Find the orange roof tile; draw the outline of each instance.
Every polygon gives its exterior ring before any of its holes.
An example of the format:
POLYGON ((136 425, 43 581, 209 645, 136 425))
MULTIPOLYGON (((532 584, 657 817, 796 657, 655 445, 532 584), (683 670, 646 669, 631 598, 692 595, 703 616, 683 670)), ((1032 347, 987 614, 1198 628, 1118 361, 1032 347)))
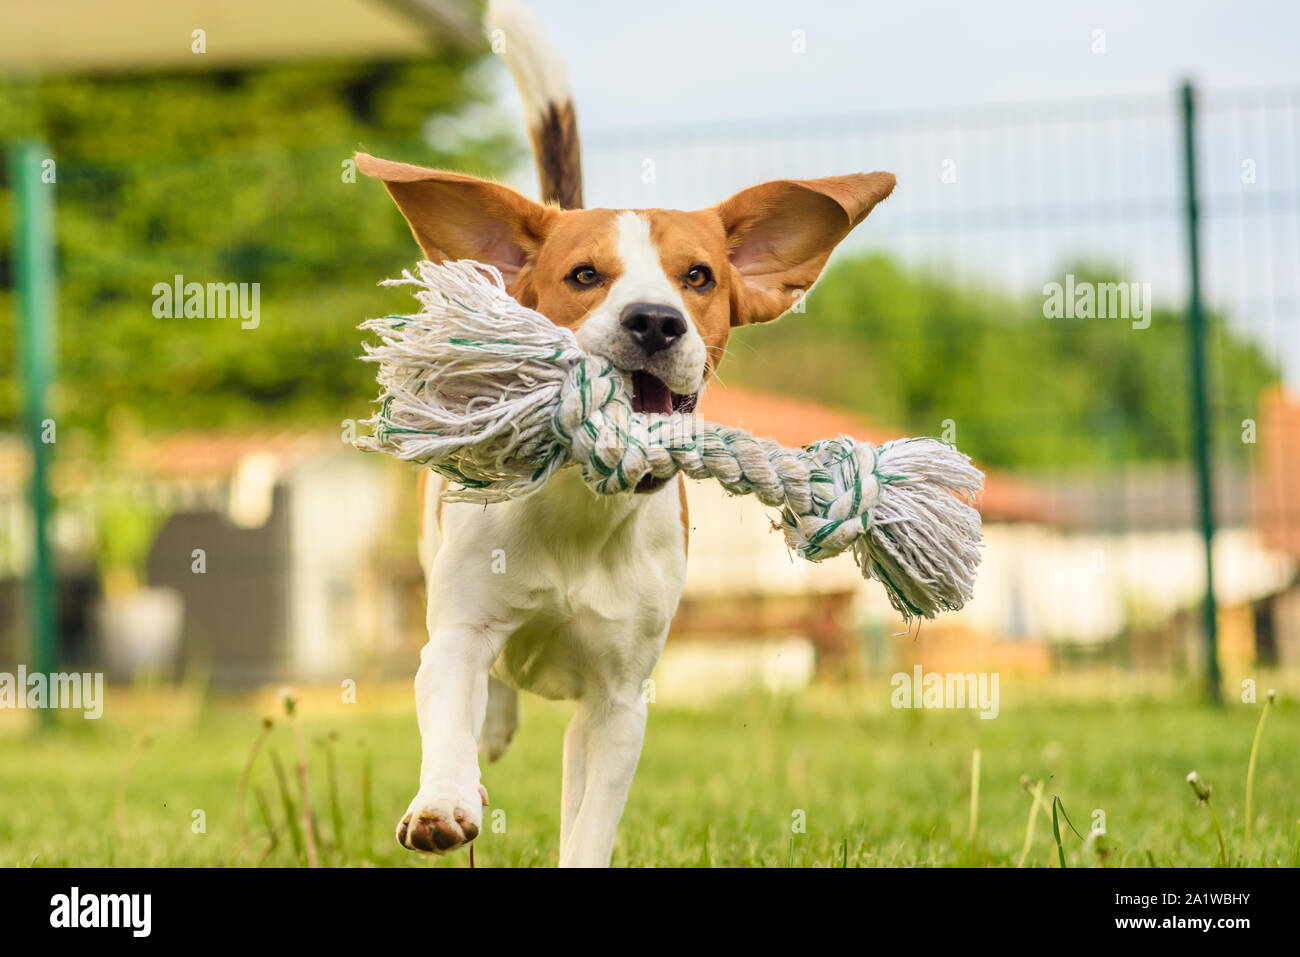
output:
POLYGON ((234 432, 180 432, 150 440, 144 453, 146 467, 155 475, 168 478, 226 477, 233 474, 245 457, 253 453, 270 452, 282 457, 288 463, 296 463, 327 450, 338 447, 339 439, 326 433, 287 429, 282 431, 234 432))

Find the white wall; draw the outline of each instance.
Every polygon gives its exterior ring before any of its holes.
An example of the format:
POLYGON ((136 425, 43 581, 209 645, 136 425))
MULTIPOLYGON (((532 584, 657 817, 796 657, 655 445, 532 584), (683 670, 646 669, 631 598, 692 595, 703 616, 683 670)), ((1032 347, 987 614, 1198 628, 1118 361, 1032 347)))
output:
MULTIPOLYGON (((397 498, 389 465, 343 445, 340 450, 299 466, 288 479, 290 486, 290 656, 295 675, 336 674, 357 660, 366 627, 380 627, 383 623, 363 621, 358 599, 360 586, 377 540, 387 530, 397 498)), ((417 481, 413 470, 409 481, 417 481)))

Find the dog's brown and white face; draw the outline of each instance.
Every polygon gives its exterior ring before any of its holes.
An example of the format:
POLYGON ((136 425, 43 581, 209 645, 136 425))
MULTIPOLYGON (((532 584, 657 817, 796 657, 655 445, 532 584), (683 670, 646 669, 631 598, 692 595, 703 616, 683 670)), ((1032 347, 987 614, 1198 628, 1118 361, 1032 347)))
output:
POLYGON ((778 180, 743 190, 717 206, 701 210, 563 210, 533 202, 502 185, 459 174, 432 170, 358 154, 358 168, 384 182, 429 261, 474 259, 500 268, 511 296, 574 332, 585 351, 604 357, 631 375, 636 410, 663 413, 693 408, 694 398, 722 358, 732 327, 779 318, 815 282, 832 250, 895 186, 894 176, 881 172, 803 181, 778 180))

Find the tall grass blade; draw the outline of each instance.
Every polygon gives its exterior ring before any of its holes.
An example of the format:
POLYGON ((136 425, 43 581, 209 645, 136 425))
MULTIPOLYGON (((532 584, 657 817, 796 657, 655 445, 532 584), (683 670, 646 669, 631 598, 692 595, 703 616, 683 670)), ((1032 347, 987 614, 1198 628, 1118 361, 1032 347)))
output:
POLYGON ((268 838, 268 843, 257 863, 260 867, 278 846, 279 842, 278 831, 273 821, 269 805, 263 793, 260 788, 253 787, 252 791, 265 827, 268 838))
POLYGON ((246 852, 247 838, 245 811, 245 798, 251 772, 260 750, 267 738, 272 726, 271 720, 267 717, 263 721, 246 760, 237 785, 236 802, 236 817, 239 840, 238 851, 241 857, 246 852))
POLYGON ((327 737, 324 743, 326 761, 330 806, 334 843, 340 854, 344 853, 345 847, 344 820, 339 793, 336 768, 331 739, 327 737))
POLYGON ((1249 866, 1252 853, 1253 799, 1253 792, 1257 755, 1266 718, 1275 696, 1274 692, 1270 691, 1262 709, 1253 740, 1249 758, 1246 783, 1245 802, 1245 844, 1246 862, 1249 866))
POLYGON ((1032 802, 1027 825, 1025 839, 1017 865, 1018 869, 1024 866, 1031 849, 1036 819, 1042 799, 1045 781, 1040 779, 1031 793, 1032 802))
POLYGON ((281 801, 286 823, 295 852, 296 858, 305 859, 305 850, 298 820, 298 813, 291 793, 283 766, 276 753, 272 748, 269 753, 281 797, 281 801))
POLYGON ((1066 862, 1058 820, 1057 809, 1059 802, 1059 798, 1054 797, 1052 808, 1052 830, 1058 853, 1058 857, 1060 866, 1063 870, 1068 866, 1066 862))

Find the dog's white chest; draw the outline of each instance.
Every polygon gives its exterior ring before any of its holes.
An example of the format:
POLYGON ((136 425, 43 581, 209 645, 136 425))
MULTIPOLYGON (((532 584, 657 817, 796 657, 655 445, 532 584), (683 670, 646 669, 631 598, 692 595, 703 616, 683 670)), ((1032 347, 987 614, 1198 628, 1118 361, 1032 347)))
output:
POLYGON ((509 635, 493 669, 494 676, 510 685, 548 698, 574 698, 593 686, 604 689, 640 687, 657 661, 685 579, 685 552, 678 491, 673 482, 650 495, 606 497, 589 492, 573 469, 559 473, 543 491, 524 500, 491 506, 447 505, 442 538, 431 578, 430 624, 447 623, 500 627, 509 635))

